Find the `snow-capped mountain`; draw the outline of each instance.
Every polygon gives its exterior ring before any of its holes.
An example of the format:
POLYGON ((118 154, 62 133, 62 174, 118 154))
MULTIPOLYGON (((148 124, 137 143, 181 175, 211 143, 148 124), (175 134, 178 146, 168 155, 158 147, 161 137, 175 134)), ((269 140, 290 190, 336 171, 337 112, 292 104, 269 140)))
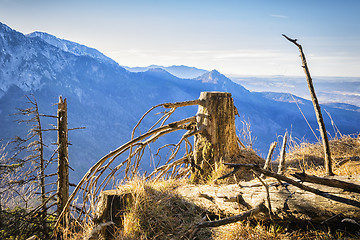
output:
MULTIPOLYGON (((286 101, 279 102, 263 94, 250 92, 240 85, 233 82, 227 77, 215 70, 208 72, 194 79, 181 79, 161 68, 153 68, 143 72, 129 72, 119 65, 105 58, 98 52, 84 46, 80 47, 75 43, 53 37, 49 35, 36 33, 28 35, 24 35, 0 23, 0 139, 7 139, 26 132, 26 126, 16 124, 12 115, 18 109, 26 106, 24 94, 33 94, 37 99, 41 114, 56 114, 56 107, 52 105, 58 102, 59 94, 68 100, 68 128, 86 126, 86 130, 70 131, 70 140, 72 144, 69 148, 72 168, 76 170, 73 176, 74 182, 86 172, 91 165, 108 152, 128 141, 134 125, 149 108, 160 103, 192 100, 197 99, 202 91, 227 91, 231 93, 240 116, 236 122, 238 130, 242 129, 243 121, 250 122, 252 135, 258 138, 253 146, 265 155, 270 143, 287 130, 291 132, 293 137, 300 139, 304 137, 310 141, 314 139, 296 104, 286 101)), ((358 122, 360 118, 360 112, 325 107, 343 134, 358 133, 360 129, 358 122)), ((316 129, 317 125, 311 102, 299 98, 299 104, 311 125, 316 129)), ((186 107, 171 117, 178 118, 190 117, 196 114, 196 107, 186 107)), ((47 142, 56 142, 56 136, 47 133, 43 136, 47 142)), ((51 119, 44 119, 44 125, 55 124, 51 119)), ((324 117, 328 126, 332 123, 329 118, 324 117)), ((143 169, 150 169, 149 165, 143 169)))
POLYGON ((103 62, 105 62, 117 65, 115 61, 108 57, 103 54, 97 50, 74 42, 62 39, 60 39, 54 36, 44 32, 35 32, 28 34, 25 36, 32 38, 39 38, 51 45, 52 45, 66 52, 72 53, 73 54, 77 56, 88 56, 103 62))

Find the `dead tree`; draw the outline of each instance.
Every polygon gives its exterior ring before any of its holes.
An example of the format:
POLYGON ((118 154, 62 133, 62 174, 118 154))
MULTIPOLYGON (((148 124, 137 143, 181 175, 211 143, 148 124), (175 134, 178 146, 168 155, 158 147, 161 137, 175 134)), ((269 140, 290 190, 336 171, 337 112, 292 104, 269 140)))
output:
POLYGON ((22 120, 25 122, 32 123, 32 127, 29 133, 29 143, 26 148, 32 148, 35 154, 27 156, 27 160, 35 160, 37 164, 38 173, 34 174, 38 174, 38 178, 42 205, 41 210, 42 227, 45 234, 48 232, 48 229, 46 221, 47 211, 47 207, 45 203, 47 198, 46 194, 45 185, 45 165, 46 165, 44 157, 44 150, 43 131, 40 116, 38 105, 36 99, 26 96, 28 103, 32 105, 31 108, 19 110, 21 115, 33 116, 28 120, 22 120), (37 137, 37 140, 32 138, 37 137))
POLYGON ((53 184, 47 179, 54 174, 46 174, 47 167, 52 163, 53 158, 46 159, 44 152, 45 145, 44 141, 43 132, 50 130, 48 129, 43 129, 42 124, 41 117, 46 116, 39 113, 39 106, 34 96, 25 96, 30 107, 23 109, 19 109, 19 112, 14 115, 24 116, 16 122, 29 124, 30 129, 26 136, 16 136, 9 146, 11 155, 6 158, 8 169, 16 168, 16 171, 8 171, 5 176, 6 178, 2 185, 0 194, 8 195, 4 197, 8 199, 18 197, 23 201, 17 201, 17 205, 30 212, 23 217, 24 221, 20 221, 20 227, 12 234, 26 236, 28 232, 40 231, 43 238, 48 238, 49 227, 48 224, 48 209, 52 206, 49 202, 54 196, 45 188, 53 184), (40 204, 34 207, 34 195, 40 194, 40 204))
POLYGON ((59 216, 55 228, 61 225, 61 221, 66 217, 67 209, 78 212, 78 219, 82 221, 91 221, 96 211, 95 207, 99 200, 99 193, 105 189, 110 182, 115 182, 117 174, 122 173, 124 177, 119 182, 124 183, 137 176, 140 162, 146 148, 159 138, 167 134, 177 131, 186 131, 176 144, 167 144, 158 148, 155 155, 164 149, 170 149, 167 159, 163 165, 155 168, 153 172, 145 175, 145 180, 156 181, 160 179, 179 178, 194 174, 197 180, 206 179, 219 164, 223 161, 239 162, 241 155, 235 131, 235 114, 236 110, 230 93, 216 92, 203 92, 197 100, 173 103, 166 103, 157 105, 149 109, 140 119, 134 128, 129 141, 103 157, 88 170, 70 195, 59 216), (199 109, 197 115, 169 123, 167 121, 174 111, 179 108, 199 104, 199 109), (152 126, 138 136, 135 134, 146 116, 163 107, 166 110, 159 110, 162 115, 154 114, 159 117, 152 126), (77 202, 77 208, 69 208, 77 197, 81 195, 82 203, 77 202), (189 140, 190 136, 195 136, 195 144, 194 149, 189 140), (182 157, 177 157, 180 149, 184 149, 182 157), (125 159, 118 161, 126 155, 125 159))
MULTIPOLYGON (((58 173, 57 188, 57 212, 59 216, 62 211, 68 212, 65 206, 68 200, 69 192, 69 173, 68 150, 68 137, 67 114, 67 102, 65 97, 64 101, 60 95, 59 99, 57 115, 58 127, 58 170, 57 175, 58 173)), ((63 218, 63 224, 66 225, 68 216, 63 218)))
POLYGON ((55 230, 59 227, 68 214, 68 210, 77 196, 81 196, 82 203, 77 202, 77 207, 71 207, 71 210, 78 212, 78 221, 92 221, 96 206, 99 200, 98 195, 110 182, 115 181, 115 175, 122 170, 124 174, 122 182, 130 180, 137 176, 141 158, 144 152, 145 148, 162 136, 177 131, 182 130, 186 131, 177 144, 173 144, 170 157, 161 168, 154 169, 154 172, 148 175, 148 179, 155 181, 162 177, 168 178, 181 175, 186 176, 190 170, 189 166, 191 157, 192 147, 188 139, 190 137, 197 133, 195 129, 195 117, 191 117, 166 124, 167 121, 176 108, 199 104, 199 100, 160 104, 153 107, 143 115, 135 126, 131 136, 131 140, 102 157, 99 161, 94 164, 83 177, 75 188, 62 209, 55 225, 55 230), (162 110, 163 115, 144 133, 139 136, 135 136, 135 130, 138 129, 144 118, 154 110, 165 107, 165 111, 162 110), (179 151, 182 144, 185 145, 186 153, 179 159, 175 159, 179 151), (124 157, 125 153, 129 153, 125 160, 118 162, 120 157, 124 157))
POLYGON ((39 140, 39 145, 38 143, 39 151, 39 160, 40 180, 41 199, 42 205, 42 212, 41 210, 42 215, 42 219, 43 223, 42 222, 44 232, 47 237, 48 229, 46 221, 47 213, 47 208, 45 203, 47 198, 46 196, 45 181, 45 169, 44 148, 44 144, 42 132, 42 126, 41 124, 39 111, 37 102, 36 101, 36 100, 31 103, 34 105, 35 109, 34 116, 35 114, 35 120, 37 124, 37 126, 35 130, 38 136, 39 140))
POLYGON ((320 132, 323 142, 324 153, 325 167, 326 174, 330 176, 333 175, 332 166, 331 156, 328 138, 326 130, 321 111, 315 91, 309 69, 308 68, 306 59, 301 45, 297 43, 297 39, 292 39, 283 34, 283 35, 286 39, 294 44, 298 47, 300 52, 300 56, 302 60, 302 66, 306 75, 307 82, 311 96, 315 112, 319 127, 320 132))

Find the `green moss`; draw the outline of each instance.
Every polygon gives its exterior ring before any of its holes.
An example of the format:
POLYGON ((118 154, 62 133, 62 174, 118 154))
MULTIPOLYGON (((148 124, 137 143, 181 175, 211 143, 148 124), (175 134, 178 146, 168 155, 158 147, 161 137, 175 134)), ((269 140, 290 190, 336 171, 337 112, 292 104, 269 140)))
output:
POLYGON ((204 180, 206 181, 210 176, 214 168, 214 149, 212 144, 204 137, 200 137, 197 141, 196 143, 196 147, 194 147, 198 150, 194 153, 197 154, 194 156, 195 160, 195 164, 202 170, 196 169, 194 169, 195 173, 191 175, 190 181, 194 183, 198 183, 204 180))
POLYGON ((208 141, 204 142, 204 144, 202 150, 202 155, 203 159, 209 162, 213 162, 210 160, 213 159, 213 148, 212 144, 208 141))

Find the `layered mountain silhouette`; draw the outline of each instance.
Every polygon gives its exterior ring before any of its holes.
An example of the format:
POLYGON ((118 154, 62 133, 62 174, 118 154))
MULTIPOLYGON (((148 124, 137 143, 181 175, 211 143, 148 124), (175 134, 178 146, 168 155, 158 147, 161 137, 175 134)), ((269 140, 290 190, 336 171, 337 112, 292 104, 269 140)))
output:
MULTIPOLYGON (((37 32, 27 35, 18 32, 0 23, 0 138, 6 140, 17 135, 24 134, 28 127, 14 122, 15 117, 10 115, 16 112, 16 108, 26 107, 25 95, 33 94, 38 102, 41 114, 56 114, 56 104, 60 95, 67 99, 69 128, 73 127, 86 126, 85 130, 74 131, 69 134, 71 144, 69 148, 70 164, 75 171, 72 175, 74 181, 78 180, 99 158, 129 140, 134 125, 149 108, 160 103, 192 100, 197 99, 202 91, 225 91, 231 93, 240 116, 236 121, 238 131, 242 129, 244 121, 250 123, 252 134, 256 139, 253 147, 258 150, 260 154, 265 155, 271 142, 275 140, 287 130, 291 133, 294 139, 306 139, 311 142, 315 139, 299 110, 299 106, 314 129, 318 129, 311 102, 295 97, 297 104, 279 97, 275 97, 268 93, 252 93, 215 70, 207 72, 194 79, 178 78, 162 67, 150 68, 144 71, 130 72, 117 63, 96 50, 70 41, 60 39, 46 33, 37 32)), ((358 122, 360 118, 360 112, 329 107, 325 107, 342 134, 358 133, 360 129, 358 122)), ((196 115, 196 107, 187 107, 178 111, 172 118, 177 119, 196 115)), ((49 132, 45 136, 46 142, 56 142, 56 137, 49 132)), ((330 118, 324 114, 329 133, 333 135, 330 118)), ((44 119, 43 123, 46 127, 51 123, 55 124, 52 119, 44 119)), ((146 163, 141 167, 146 171, 154 167, 146 163)), ((182 67, 183 75, 189 74, 189 67, 182 67)), ((170 141, 173 139, 166 139, 162 141, 170 141)))
POLYGON ((124 68, 131 72, 144 72, 151 69, 155 69, 158 68, 163 69, 175 76, 180 78, 191 79, 199 77, 209 71, 207 71, 207 70, 195 68, 196 67, 190 67, 182 65, 176 65, 165 67, 166 66, 154 65, 149 65, 151 66, 143 67, 130 67, 124 66, 124 68))

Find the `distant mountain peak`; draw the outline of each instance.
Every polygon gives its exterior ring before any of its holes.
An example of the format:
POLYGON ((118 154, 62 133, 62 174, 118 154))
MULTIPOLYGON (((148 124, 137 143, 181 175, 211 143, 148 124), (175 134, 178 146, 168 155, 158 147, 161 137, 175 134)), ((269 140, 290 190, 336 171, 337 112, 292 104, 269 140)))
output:
POLYGON ((101 52, 93 48, 88 47, 84 45, 73 42, 68 40, 57 38, 56 36, 43 32, 36 31, 36 32, 31 33, 26 35, 27 37, 34 38, 39 38, 47 43, 60 49, 66 52, 68 52, 73 54, 77 56, 88 56, 96 59, 101 61, 102 62, 106 62, 112 64, 117 64, 115 61, 101 53, 101 52))
POLYGON ((221 82, 228 81, 232 81, 225 76, 216 70, 215 69, 211 71, 204 74, 197 78, 195 79, 198 80, 199 80, 204 83, 210 83, 217 84, 221 82))
POLYGON ((15 31, 9 27, 5 24, 0 22, 0 30, 1 32, 4 31, 8 32, 13 31, 15 31))
POLYGON ((212 74, 218 74, 222 75, 220 72, 215 69, 209 72, 212 74))
POLYGON ((195 68, 196 67, 191 67, 183 65, 174 65, 166 67, 165 66, 155 65, 149 65, 151 66, 143 67, 129 67, 123 66, 125 69, 131 72, 145 72, 149 70, 149 69, 160 68, 165 70, 171 74, 179 78, 187 79, 191 79, 196 78, 208 72, 207 70, 195 68))
MULTIPOLYGON (((164 72, 168 73, 165 69, 158 67, 153 67, 155 68, 151 68, 146 71, 147 72, 161 72, 166 73, 164 72)), ((151 66, 155 66, 157 65, 153 65, 151 66)))
POLYGON ((162 68, 150 68, 152 69, 148 69, 145 73, 146 74, 162 78, 172 79, 173 78, 177 78, 177 77, 173 75, 164 69, 162 68))

